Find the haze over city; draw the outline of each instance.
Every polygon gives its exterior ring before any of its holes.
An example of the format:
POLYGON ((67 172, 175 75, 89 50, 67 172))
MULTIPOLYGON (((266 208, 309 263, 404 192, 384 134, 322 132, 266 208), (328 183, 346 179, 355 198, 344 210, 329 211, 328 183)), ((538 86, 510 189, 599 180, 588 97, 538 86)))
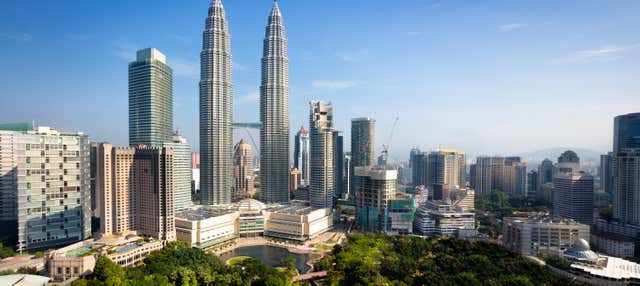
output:
MULTIPOLYGON (((387 141, 395 117, 400 117, 391 145, 391 157, 406 161, 410 147, 417 146, 427 150, 442 147, 456 148, 475 155, 521 153, 554 147, 583 148, 603 152, 611 149, 612 117, 639 110, 640 39, 638 35, 640 3, 634 1, 490 2, 404 1, 285 1, 281 5, 288 37, 291 89, 291 133, 308 124, 308 101, 320 99, 333 102, 336 128, 349 138, 350 117, 371 116, 377 119, 377 148, 387 141)), ((62 2, 21 1, 4 3, 0 16, 0 75, 4 79, 0 91, 0 122, 30 122, 89 133, 94 140, 106 140, 118 145, 127 145, 127 66, 140 48, 157 47, 167 56, 167 62, 174 70, 175 127, 188 139, 194 150, 198 150, 198 96, 199 58, 206 1, 166 2, 159 6, 157 1, 68 1, 62 2)), ((273 1, 225 1, 232 42, 235 122, 257 122, 259 114, 260 59, 264 32, 264 15, 273 1)), ((236 141, 245 133, 235 131, 236 141)))

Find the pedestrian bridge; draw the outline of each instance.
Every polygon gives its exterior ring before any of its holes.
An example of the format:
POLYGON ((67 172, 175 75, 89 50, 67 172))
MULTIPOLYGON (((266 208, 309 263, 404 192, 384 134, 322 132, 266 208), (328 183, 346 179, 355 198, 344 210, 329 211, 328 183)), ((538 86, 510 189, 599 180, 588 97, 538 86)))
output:
POLYGON ((327 277, 328 275, 327 271, 318 271, 320 272, 315 272, 299 275, 295 276, 292 278, 292 282, 296 282, 310 280, 316 279, 323 278, 327 277))

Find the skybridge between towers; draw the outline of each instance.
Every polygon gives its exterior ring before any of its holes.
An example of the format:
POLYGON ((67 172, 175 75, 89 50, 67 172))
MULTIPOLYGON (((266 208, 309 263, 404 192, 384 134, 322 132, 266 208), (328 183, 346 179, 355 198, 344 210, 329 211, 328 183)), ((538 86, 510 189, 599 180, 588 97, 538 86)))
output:
POLYGON ((255 129, 261 129, 262 125, 260 122, 234 122, 233 124, 232 122, 232 127, 235 128, 240 129, 238 128, 255 129))

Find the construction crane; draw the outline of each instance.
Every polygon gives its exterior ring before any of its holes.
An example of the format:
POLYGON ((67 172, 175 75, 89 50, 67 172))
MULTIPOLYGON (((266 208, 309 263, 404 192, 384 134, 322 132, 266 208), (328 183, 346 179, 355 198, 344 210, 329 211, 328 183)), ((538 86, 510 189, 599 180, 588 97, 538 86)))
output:
POLYGON ((382 165, 386 166, 388 161, 388 156, 390 144, 393 137, 394 131, 396 127, 400 117, 396 117, 392 126, 389 137, 386 143, 382 145, 383 150, 381 156, 381 161, 382 165))
POLYGON ((232 122, 232 127, 236 129, 242 128, 246 133, 251 141, 257 153, 259 154, 259 148, 250 132, 249 133, 249 129, 255 129, 260 130, 262 125, 261 123, 254 123, 238 122, 234 122, 233 124, 232 122))

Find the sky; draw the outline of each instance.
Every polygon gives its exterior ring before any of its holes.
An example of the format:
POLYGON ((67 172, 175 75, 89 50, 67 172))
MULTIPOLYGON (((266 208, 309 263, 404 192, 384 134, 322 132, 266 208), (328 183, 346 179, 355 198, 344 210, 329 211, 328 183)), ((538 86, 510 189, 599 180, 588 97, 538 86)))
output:
MULTIPOLYGON (((350 118, 367 116, 376 118, 376 148, 389 143, 391 158, 406 160, 412 146, 427 150, 439 148, 455 148, 471 154, 515 154, 554 147, 583 148, 604 152, 611 148, 613 119, 616 115, 640 111, 640 1, 439 1, 417 0, 388 1, 374 0, 279 0, 288 38, 291 90, 291 133, 308 124, 308 101, 324 100, 333 102, 336 129, 343 130, 348 151, 350 118), (391 128, 396 117, 399 121, 391 139, 391 128)), ((146 0, 83 1, 79 0, 51 1, 14 0, 4 2, 0 11, 0 122, 30 122, 67 131, 84 131, 95 141, 108 141, 118 145, 128 145, 128 63, 134 59, 136 50, 154 46, 166 55, 168 64, 174 70, 174 123, 197 151, 198 147, 198 106, 199 56, 209 0, 172 1, 146 0)), ((259 117, 260 62, 265 27, 273 0, 223 0, 232 38, 234 97, 234 120, 238 122, 257 122, 259 117)), ((234 140, 247 135, 239 129, 234 140)))

